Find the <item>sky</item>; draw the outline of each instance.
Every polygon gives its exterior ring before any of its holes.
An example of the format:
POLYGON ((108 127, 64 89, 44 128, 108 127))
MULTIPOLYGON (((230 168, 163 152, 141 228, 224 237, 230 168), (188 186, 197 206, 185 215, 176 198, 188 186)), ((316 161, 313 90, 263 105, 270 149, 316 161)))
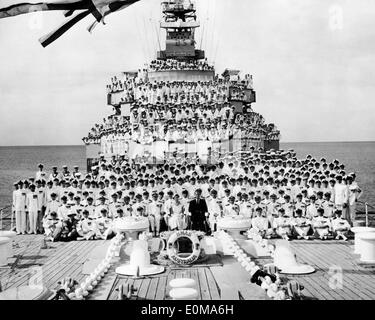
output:
MULTIPOLYGON (((197 46, 205 49, 209 60, 215 63, 216 71, 220 74, 226 68, 234 68, 253 75, 257 101, 253 106, 254 110, 262 114, 268 122, 276 123, 281 132, 282 142, 319 141, 366 141, 375 140, 375 114, 373 110, 375 85, 375 0, 197 0, 199 18, 202 26, 197 35, 197 46)), ((142 0, 132 6, 108 17, 105 25, 98 25, 91 35, 86 28, 93 21, 93 17, 88 17, 47 48, 41 46, 37 39, 51 31, 65 20, 61 12, 34 13, 0 20, 0 146, 22 145, 78 145, 93 125, 112 112, 111 107, 106 105, 106 86, 112 76, 122 71, 135 70, 155 57, 159 39, 162 44, 164 35, 159 31, 157 25, 161 17, 159 0, 142 0)), ((0 7, 17 2, 22 0, 1 0, 0 7)))

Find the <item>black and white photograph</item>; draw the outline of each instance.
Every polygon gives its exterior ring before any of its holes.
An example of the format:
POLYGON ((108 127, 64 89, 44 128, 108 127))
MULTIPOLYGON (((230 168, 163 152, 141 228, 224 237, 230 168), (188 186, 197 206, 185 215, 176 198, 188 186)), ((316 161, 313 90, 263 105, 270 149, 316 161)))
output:
POLYGON ((370 0, 0 0, 0 300, 81 300, 83 305, 90 300, 126 300, 125 305, 138 299, 136 320, 148 316, 236 315, 236 302, 287 300, 375 300, 375 107, 375 2, 370 0), (186 305, 183 310, 176 307, 177 300, 186 305))

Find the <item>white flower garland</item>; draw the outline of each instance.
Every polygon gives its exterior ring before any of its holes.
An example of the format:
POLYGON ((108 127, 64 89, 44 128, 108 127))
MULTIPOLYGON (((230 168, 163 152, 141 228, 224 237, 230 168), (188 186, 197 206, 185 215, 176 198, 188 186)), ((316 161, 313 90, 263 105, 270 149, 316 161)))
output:
MULTIPOLYGON (((237 243, 229 234, 222 230, 216 233, 217 238, 223 242, 223 244, 227 246, 234 256, 245 270, 250 273, 251 276, 260 269, 243 250, 237 243)), ((281 288, 280 283, 280 279, 278 274, 276 274, 277 280, 274 282, 272 282, 271 278, 267 276, 265 278, 262 282, 261 288, 265 290, 268 297, 277 300, 286 300, 287 298, 285 291, 281 288)), ((267 241, 260 244, 266 246, 267 246, 267 241)))
POLYGON ((69 293, 68 295, 70 299, 79 300, 83 300, 89 296, 89 295, 100 282, 114 262, 114 257, 118 254, 120 249, 122 245, 121 242, 123 238, 123 234, 118 234, 112 239, 109 247, 107 251, 106 256, 102 261, 88 277, 79 285, 77 287, 74 292, 69 293))

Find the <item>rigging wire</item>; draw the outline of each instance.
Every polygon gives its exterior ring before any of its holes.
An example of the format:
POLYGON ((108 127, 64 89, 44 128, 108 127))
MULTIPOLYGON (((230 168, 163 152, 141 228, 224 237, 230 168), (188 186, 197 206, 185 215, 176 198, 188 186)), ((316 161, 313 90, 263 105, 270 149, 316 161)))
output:
POLYGON ((149 25, 148 27, 151 29, 149 29, 151 38, 150 44, 151 50, 151 56, 157 49, 157 43, 155 46, 155 41, 157 41, 155 37, 153 36, 154 28, 152 20, 152 18, 150 18, 148 19, 149 25))
MULTIPOLYGON (((204 28, 203 33, 203 45, 206 49, 207 45, 207 30, 208 28, 204 28)), ((206 19, 207 23, 207 27, 209 26, 209 20, 210 4, 210 0, 208 0, 207 10, 206 19)))
MULTIPOLYGON (((217 6, 216 1, 218 0, 213 0, 214 5, 213 14, 213 20, 212 29, 211 33, 209 51, 210 49, 211 58, 213 58, 212 52, 213 54, 214 52, 214 48, 217 41, 216 23, 217 17, 217 6)), ((214 62, 214 61, 215 60, 211 61, 214 62)))
POLYGON ((215 52, 213 58, 213 64, 215 64, 217 56, 220 43, 220 40, 217 40, 215 52))
POLYGON ((143 41, 139 25, 138 16, 139 15, 135 15, 135 19, 136 23, 137 31, 139 39, 139 42, 141 42, 141 45, 143 57, 144 59, 142 60, 146 61, 147 60, 147 56, 145 48, 144 41, 143 41))
MULTIPOLYGON (((159 35, 159 39, 161 39, 163 34, 163 30, 160 26, 160 23, 163 19, 163 15, 161 10, 159 11, 158 12, 159 26, 158 31, 159 35)), ((160 1, 163 2, 163 0, 160 1)))
POLYGON ((159 49, 161 51, 160 35, 158 32, 157 27, 157 23, 155 20, 155 24, 154 24, 156 36, 159 49))
POLYGON ((144 31, 146 39, 147 56, 147 60, 150 60, 151 55, 150 52, 149 39, 147 31, 146 22, 146 20, 144 16, 143 17, 143 23, 144 31))

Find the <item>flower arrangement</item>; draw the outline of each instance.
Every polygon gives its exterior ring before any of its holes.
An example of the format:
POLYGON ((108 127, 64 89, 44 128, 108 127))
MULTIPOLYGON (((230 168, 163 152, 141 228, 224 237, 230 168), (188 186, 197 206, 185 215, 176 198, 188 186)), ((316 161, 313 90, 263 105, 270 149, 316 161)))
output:
POLYGON ((205 232, 201 231, 195 231, 195 233, 199 239, 200 240, 202 240, 206 234, 205 232))
POLYGON ((175 232, 173 231, 165 231, 160 233, 160 238, 164 239, 164 240, 168 241, 169 237, 175 232))
POLYGON ((148 241, 152 239, 153 239, 153 233, 149 232, 142 232, 139 236, 139 240, 148 241))

